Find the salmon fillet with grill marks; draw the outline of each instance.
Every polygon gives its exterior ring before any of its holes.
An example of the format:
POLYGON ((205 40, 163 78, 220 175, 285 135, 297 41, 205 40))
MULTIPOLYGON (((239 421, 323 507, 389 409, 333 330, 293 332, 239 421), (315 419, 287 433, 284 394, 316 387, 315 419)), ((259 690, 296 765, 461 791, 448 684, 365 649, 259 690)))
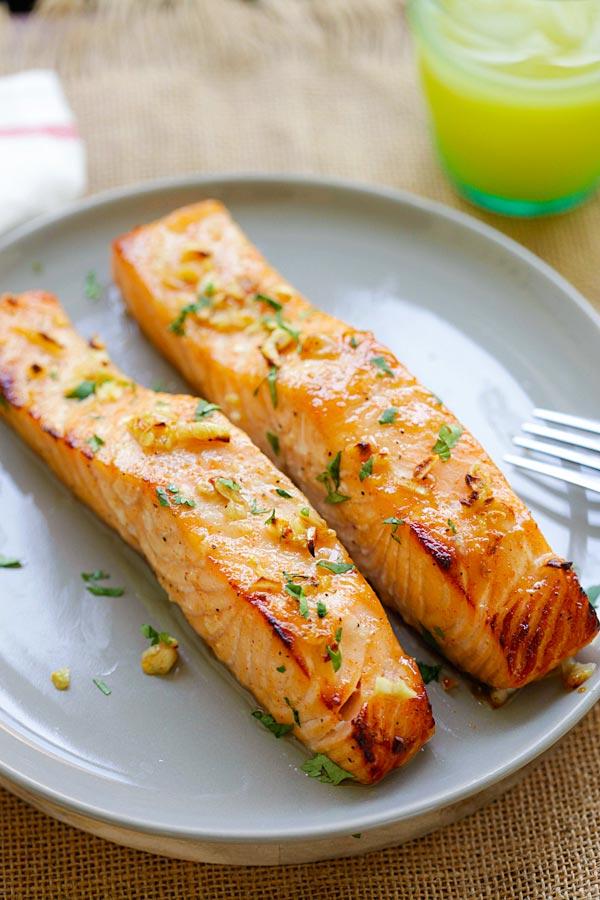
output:
POLYGON ((477 441, 430 391, 423 387, 371 333, 361 332, 315 309, 274 271, 238 228, 220 202, 209 200, 177 211, 155 223, 135 229, 114 243, 113 269, 127 305, 145 333, 195 387, 217 403, 288 473, 332 525, 380 596, 459 667, 483 683, 499 688, 516 688, 541 677, 594 638, 599 624, 570 564, 553 553, 530 514, 477 441))
POLYGON ((35 292, 0 298, 0 413, 79 497, 147 559, 172 600, 180 606, 190 623, 276 722, 288 725, 307 747, 330 758, 359 781, 371 784, 412 757, 433 733, 433 718, 417 664, 401 650, 376 596, 353 565, 334 533, 300 492, 218 409, 189 396, 156 393, 133 383, 112 365, 100 341, 86 342, 74 331, 54 296, 35 292))

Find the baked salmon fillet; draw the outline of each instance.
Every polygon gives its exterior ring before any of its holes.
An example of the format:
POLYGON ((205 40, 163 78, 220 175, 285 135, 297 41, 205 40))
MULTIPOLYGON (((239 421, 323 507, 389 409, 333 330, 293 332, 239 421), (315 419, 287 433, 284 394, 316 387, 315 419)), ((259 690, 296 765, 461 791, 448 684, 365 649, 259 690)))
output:
POLYGON ((402 652, 376 595, 355 568, 336 536, 296 487, 212 404, 187 396, 156 393, 133 383, 112 364, 99 338, 86 342, 71 326, 56 298, 46 293, 34 292, 0 298, 0 413, 78 497, 147 559, 170 598, 180 606, 189 622, 273 719, 288 728, 311 750, 327 756, 361 783, 373 783, 412 757, 434 732, 431 710, 417 664, 402 652))
POLYGON ((113 271, 127 306, 147 336, 195 388, 217 403, 295 481, 338 534, 383 601, 396 609, 452 662, 485 685, 512 690, 541 677, 595 638, 599 622, 570 564, 553 553, 525 505, 517 498, 489 456, 437 397, 419 383, 371 333, 358 331, 314 308, 273 270, 218 201, 208 200, 177 211, 118 239, 113 246, 113 271))

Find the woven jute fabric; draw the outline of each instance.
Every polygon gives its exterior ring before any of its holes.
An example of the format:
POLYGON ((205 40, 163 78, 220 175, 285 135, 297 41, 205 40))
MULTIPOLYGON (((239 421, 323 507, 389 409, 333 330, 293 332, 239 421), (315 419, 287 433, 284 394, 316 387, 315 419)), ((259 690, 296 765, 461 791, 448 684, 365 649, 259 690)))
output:
MULTIPOLYGON (((57 68, 87 145, 91 192, 161 176, 237 171, 319 173, 395 186, 474 212, 455 195, 439 169, 431 148, 401 0, 162 0, 47 0, 25 21, 0 13, 0 75, 39 66, 57 68)), ((177 861, 122 848, 52 820, 0 790, 0 900, 169 900, 195 898, 288 900, 292 898, 448 900, 593 900, 600 897, 600 709, 596 709, 563 741, 556 753, 501 799, 463 821, 401 847, 353 859, 281 868, 237 868, 177 861)), ((568 215, 536 222, 517 222, 476 213, 550 262, 600 308, 597 248, 600 244, 600 199, 568 215)))

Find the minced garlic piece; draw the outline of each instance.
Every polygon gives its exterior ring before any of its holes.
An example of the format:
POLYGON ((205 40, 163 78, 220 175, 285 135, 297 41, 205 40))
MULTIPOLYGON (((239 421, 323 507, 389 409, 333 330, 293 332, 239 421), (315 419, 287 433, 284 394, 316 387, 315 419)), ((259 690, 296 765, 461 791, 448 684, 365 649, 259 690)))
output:
POLYGON ((110 402, 120 399, 124 391, 124 386, 118 383, 115 380, 111 379, 97 385, 95 393, 97 398, 102 402, 110 402))
POLYGON ((62 668, 52 673, 51 678, 55 688, 60 691, 64 691, 68 689, 70 685, 70 669, 66 668, 62 668))
POLYGON ((150 646, 143 652, 141 660, 141 666, 146 675, 156 675, 160 676, 168 674, 177 662, 178 658, 178 641, 174 638, 170 638, 170 643, 165 643, 162 639, 157 643, 150 646))
POLYGON ((178 444, 192 441, 205 442, 217 441, 226 442, 230 441, 230 429, 224 421, 214 422, 205 420, 190 422, 179 422, 171 423, 156 419, 152 416, 145 416, 129 421, 129 431, 142 447, 147 450, 169 450, 178 444))
POLYGON ((401 699, 410 699, 418 696, 416 693, 405 681, 394 681, 382 676, 377 676, 375 683, 375 693, 401 699))
POLYGON ((570 657, 561 664, 561 673, 564 687, 568 690, 572 690, 578 688, 594 674, 596 667, 596 663, 580 663, 575 660, 577 659, 570 657))

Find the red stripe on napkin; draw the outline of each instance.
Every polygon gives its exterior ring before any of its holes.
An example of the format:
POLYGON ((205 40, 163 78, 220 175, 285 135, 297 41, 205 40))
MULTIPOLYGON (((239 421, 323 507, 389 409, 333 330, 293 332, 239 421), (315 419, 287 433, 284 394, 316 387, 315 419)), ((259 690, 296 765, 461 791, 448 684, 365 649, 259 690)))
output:
POLYGON ((79 138, 79 133, 75 127, 71 125, 53 125, 37 126, 34 125, 30 126, 0 127, 0 137, 44 136, 48 136, 60 138, 79 138))

